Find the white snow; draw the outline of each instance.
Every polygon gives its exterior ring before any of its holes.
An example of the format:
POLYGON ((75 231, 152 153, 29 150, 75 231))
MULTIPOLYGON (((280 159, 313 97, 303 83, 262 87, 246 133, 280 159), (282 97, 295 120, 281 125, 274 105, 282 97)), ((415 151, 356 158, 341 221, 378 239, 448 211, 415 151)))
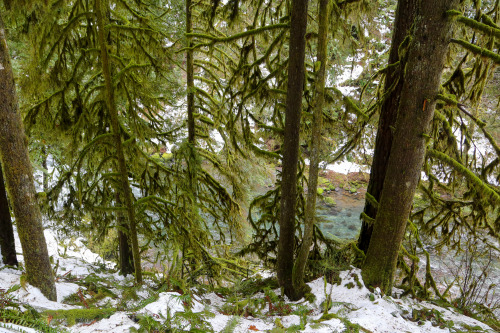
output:
MULTIPOLYGON (((453 321, 453 327, 478 326, 488 332, 495 332, 483 323, 450 310, 442 308, 427 302, 420 302, 406 297, 399 299, 381 295, 378 289, 372 294, 362 283, 359 269, 353 268, 340 273, 341 284, 333 285, 320 278, 308 283, 315 300, 311 303, 303 299, 297 302, 284 302, 293 312, 287 315, 278 316, 269 312, 269 304, 264 293, 253 295, 242 295, 242 298, 251 297, 257 300, 264 300, 263 307, 258 318, 232 315, 223 313, 222 309, 228 300, 213 292, 199 294, 195 292, 190 297, 171 291, 160 293, 155 301, 144 306, 136 312, 119 311, 108 318, 86 324, 80 323, 68 328, 72 332, 111 332, 115 333, 128 332, 131 327, 140 328, 133 318, 137 315, 148 315, 162 322, 169 316, 174 319, 168 324, 180 323, 184 329, 189 329, 189 323, 185 322, 181 315, 188 309, 206 320, 215 332, 222 332, 231 322, 236 324, 233 332, 265 331, 278 327, 286 329, 292 326, 302 328, 300 332, 341 332, 346 329, 346 321, 349 325, 357 324, 373 332, 449 332, 449 328, 440 328, 429 321, 415 322, 411 320, 413 309, 423 311, 438 311, 443 321, 453 321), (325 310, 326 299, 330 299, 332 305, 329 310, 325 310), (331 315, 325 320, 319 321, 325 313, 331 315)), ((49 252, 55 261, 68 272, 73 272, 82 279, 86 272, 92 273, 96 264, 101 262, 101 268, 103 260, 86 248, 83 239, 78 238, 72 242, 58 240, 54 232, 46 229, 45 233, 49 247, 49 252)), ((61 300, 82 288, 78 284, 64 281, 63 271, 58 271, 58 279, 56 283, 58 295, 58 302, 52 302, 46 299, 37 288, 27 285, 25 289, 21 287, 10 294, 22 304, 29 304, 39 311, 46 309, 71 309, 79 306, 63 304, 61 300)), ((14 269, 0 266, 0 289, 7 290, 20 282, 21 271, 14 269)), ((132 286, 130 277, 126 279, 111 271, 97 274, 109 280, 132 286)), ((154 293, 147 284, 138 290, 137 294, 140 299, 144 300, 154 293)), ((263 270, 250 278, 257 279, 271 276, 271 272, 263 270)), ((2 327, 0 333, 13 332, 2 327)), ((23 330, 30 333, 35 331, 22 327, 23 330)), ((275 295, 280 295, 280 289, 273 291, 275 295)))

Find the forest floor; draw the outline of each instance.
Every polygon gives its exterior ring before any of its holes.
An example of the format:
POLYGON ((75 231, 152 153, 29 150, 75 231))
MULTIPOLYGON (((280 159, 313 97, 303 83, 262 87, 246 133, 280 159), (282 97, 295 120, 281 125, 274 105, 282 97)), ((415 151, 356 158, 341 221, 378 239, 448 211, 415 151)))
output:
MULTIPOLYGON (((84 238, 73 239, 58 237, 55 231, 47 229, 45 233, 50 255, 56 268, 58 301, 52 302, 46 299, 39 290, 25 283, 21 270, 0 265, 0 332, 111 332, 115 333, 132 331, 149 332, 251 332, 255 331, 274 332, 473 332, 495 332, 496 330, 477 320, 467 316, 450 307, 441 307, 442 303, 425 301, 402 295, 402 291, 396 289, 392 297, 383 295, 376 289, 373 293, 363 285, 359 270, 353 267, 340 272, 334 279, 322 277, 308 283, 312 290, 311 296, 296 302, 290 302, 281 295, 272 273, 262 270, 243 280, 223 288, 213 288, 207 285, 189 289, 179 281, 171 281, 161 274, 145 273, 145 283, 139 287, 135 286, 131 276, 125 277, 119 275, 113 265, 88 249, 84 238)), ((323 175, 335 188, 324 187, 326 196, 337 196, 335 200, 353 200, 359 203, 357 197, 364 187, 360 185, 356 191, 345 184, 362 184, 363 173, 352 174, 347 178, 336 173, 327 171, 323 175)), ((19 254, 21 251, 19 240, 16 239, 19 254)), ((21 264, 24 259, 18 255, 21 264)))

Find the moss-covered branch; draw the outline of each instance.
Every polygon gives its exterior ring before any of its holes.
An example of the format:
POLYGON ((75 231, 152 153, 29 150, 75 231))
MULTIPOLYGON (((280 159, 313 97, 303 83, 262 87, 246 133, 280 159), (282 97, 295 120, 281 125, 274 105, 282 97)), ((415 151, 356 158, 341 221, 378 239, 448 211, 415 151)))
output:
POLYGON ((448 165, 461 174, 468 180, 471 182, 478 192, 483 193, 484 197, 488 198, 497 204, 500 204, 500 194, 493 189, 489 185, 485 183, 480 179, 472 172, 463 165, 454 159, 445 154, 435 150, 431 149, 427 151, 427 155, 435 158, 448 165))
POLYGON ((473 19, 463 16, 460 11, 453 10, 447 12, 447 15, 453 17, 458 21, 477 31, 482 32, 490 36, 493 36, 500 39, 500 29, 477 21, 473 19))
POLYGON ((192 33, 186 34, 186 37, 193 37, 207 39, 213 41, 211 43, 228 42, 254 35, 267 31, 277 29, 289 28, 289 23, 280 23, 278 24, 270 25, 250 30, 230 36, 224 37, 218 37, 207 34, 197 33, 192 33))
POLYGON ((495 53, 491 51, 480 47, 464 40, 460 39, 451 39, 451 42, 459 45, 471 52, 477 55, 486 57, 492 60, 497 64, 500 64, 500 55, 495 53))

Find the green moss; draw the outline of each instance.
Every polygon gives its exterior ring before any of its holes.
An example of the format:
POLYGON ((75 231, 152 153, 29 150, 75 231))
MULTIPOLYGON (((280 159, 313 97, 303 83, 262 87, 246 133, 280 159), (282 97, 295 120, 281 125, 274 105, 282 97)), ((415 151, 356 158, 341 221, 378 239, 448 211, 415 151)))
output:
POLYGON ((311 292, 307 292, 304 296, 304 299, 310 303, 312 303, 316 300, 316 296, 312 293, 311 292))
POLYGON ((76 324, 76 322, 86 322, 109 317, 116 312, 116 309, 110 308, 105 308, 101 309, 95 308, 88 309, 81 309, 59 310, 47 310, 42 313, 47 316, 51 316, 53 320, 65 320, 70 327, 76 324))
POLYGON ((330 185, 330 183, 328 179, 323 177, 318 177, 318 186, 326 186, 330 185))
POLYGON ((475 175, 475 174, 460 163, 447 155, 435 150, 429 150, 427 153, 428 155, 437 159, 448 165, 461 174, 470 182, 472 183, 476 190, 486 197, 490 199, 493 203, 500 203, 500 195, 486 183, 485 183, 475 175))
POLYGON ((355 281, 358 288, 361 289, 362 289, 363 285, 360 281, 359 278, 360 277, 356 274, 354 274, 352 275, 355 281))
POLYGON ((268 278, 264 279, 250 279, 243 281, 239 284, 232 288, 235 292, 240 293, 246 295, 253 295, 259 292, 263 292, 267 289, 275 289, 279 287, 278 282, 276 278, 268 278))
POLYGON ((464 40, 458 39, 452 39, 451 41, 456 44, 461 45, 461 46, 475 54, 485 57, 487 57, 494 61, 495 63, 500 64, 500 55, 497 54, 491 51, 477 46, 464 40))
POLYGON ((155 153, 150 156, 155 159, 160 159, 169 160, 173 158, 173 154, 171 153, 161 153, 163 154, 157 153, 155 153))
POLYGON ((336 205, 336 203, 334 199, 330 197, 325 197, 324 200, 325 203, 332 206, 336 205))
POLYGON ((318 195, 322 195, 324 191, 325 190, 321 188, 317 188, 317 193, 318 195))
POLYGON ((336 314, 332 313, 323 313, 323 315, 318 319, 314 322, 319 322, 326 321, 337 318, 339 317, 336 314))

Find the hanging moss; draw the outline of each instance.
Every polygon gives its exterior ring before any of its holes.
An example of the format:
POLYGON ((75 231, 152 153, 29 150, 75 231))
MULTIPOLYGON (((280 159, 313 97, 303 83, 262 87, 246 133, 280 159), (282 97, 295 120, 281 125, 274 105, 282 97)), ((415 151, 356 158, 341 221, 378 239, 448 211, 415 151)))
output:
POLYGON ((458 21, 474 29, 474 30, 482 32, 490 36, 493 36, 500 39, 500 29, 493 26, 482 23, 470 18, 463 16, 461 12, 455 10, 451 10, 447 11, 447 15, 454 18, 458 21))
POLYGON ((362 221, 367 223, 369 225, 373 225, 375 223, 375 219, 370 217, 371 216, 369 216, 364 212, 362 212, 360 216, 360 217, 362 221))
POLYGON ((494 61, 495 63, 500 64, 500 55, 497 54, 489 50, 482 48, 464 40, 460 39, 451 39, 451 42, 460 45, 471 52, 480 56, 483 56, 488 58, 494 61))
POLYGON ((269 30, 289 28, 289 23, 280 23, 278 24, 270 25, 250 30, 230 36, 226 37, 218 37, 206 34, 196 33, 192 33, 186 34, 186 37, 195 37, 199 38, 208 39, 215 43, 220 42, 220 43, 224 42, 228 42, 243 38, 249 36, 255 35, 269 30))
POLYGON ((433 149, 427 151, 428 156, 436 158, 453 168, 469 180, 474 186, 484 197, 488 198, 497 204, 500 204, 500 194, 493 189, 487 184, 477 177, 476 175, 463 165, 445 154, 433 149))

